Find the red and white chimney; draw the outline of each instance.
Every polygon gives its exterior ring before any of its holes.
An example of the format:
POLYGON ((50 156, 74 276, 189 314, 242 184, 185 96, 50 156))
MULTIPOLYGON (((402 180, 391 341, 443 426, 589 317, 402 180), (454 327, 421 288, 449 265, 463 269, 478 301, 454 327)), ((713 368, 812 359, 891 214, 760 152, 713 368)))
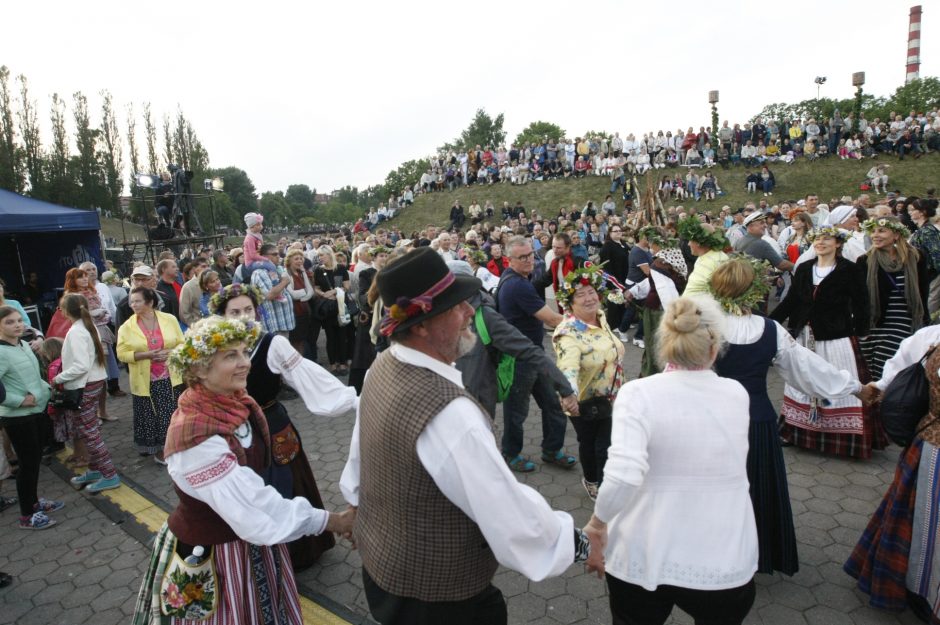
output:
POLYGON ((920 39, 922 6, 919 5, 911 7, 906 65, 906 76, 905 83, 909 83, 912 80, 919 78, 920 53, 920 39))

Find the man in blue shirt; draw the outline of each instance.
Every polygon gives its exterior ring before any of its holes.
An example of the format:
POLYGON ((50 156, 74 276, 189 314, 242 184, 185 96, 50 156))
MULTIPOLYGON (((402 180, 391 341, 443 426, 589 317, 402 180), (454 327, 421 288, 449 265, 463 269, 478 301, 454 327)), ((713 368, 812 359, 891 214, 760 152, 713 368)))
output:
MULTIPOLYGON (((504 428, 501 445, 503 454, 512 471, 529 472, 535 469, 535 464, 521 455, 524 435, 524 424, 529 408, 529 396, 533 395, 542 412, 542 461, 570 469, 577 461, 562 450, 567 422, 562 406, 570 412, 577 407, 577 393, 560 401, 549 378, 534 368, 517 367, 510 393, 503 406, 504 428)), ((501 277, 497 293, 499 312, 537 346, 542 347, 545 323, 554 328, 563 317, 545 304, 544 297, 529 280, 534 268, 534 252, 529 240, 522 236, 514 236, 507 246, 510 264, 501 277)))

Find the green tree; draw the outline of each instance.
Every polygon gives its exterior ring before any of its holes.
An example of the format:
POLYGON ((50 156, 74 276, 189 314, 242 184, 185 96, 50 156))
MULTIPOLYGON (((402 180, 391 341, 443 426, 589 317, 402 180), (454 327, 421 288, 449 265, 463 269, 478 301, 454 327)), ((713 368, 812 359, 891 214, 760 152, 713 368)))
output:
POLYGON ((23 191, 25 179, 23 173, 23 152, 16 140, 16 128, 9 87, 9 69, 5 66, 0 66, 0 188, 6 189, 19 193, 23 191))
POLYGON ((224 194, 230 202, 230 206, 237 216, 234 224, 239 228, 243 228, 244 224, 242 220, 245 213, 258 211, 258 200, 255 187, 247 173, 243 170, 233 166, 217 169, 210 169, 207 173, 207 177, 211 178, 220 177, 224 182, 224 194))
POLYGON ((315 190, 311 190, 309 186, 305 184, 291 184, 287 189, 285 193, 285 197, 288 202, 293 205, 298 205, 309 211, 313 211, 315 207, 315 190))
POLYGON ((534 142, 540 144, 546 137, 556 142, 565 136, 565 131, 558 125, 550 122, 540 121, 536 121, 531 123, 521 132, 515 138, 514 145, 519 146, 534 142))
POLYGON ((126 107, 126 117, 127 127, 126 131, 128 150, 130 165, 129 189, 131 190, 132 200, 130 211, 132 215, 142 223, 145 222, 146 214, 147 209, 144 200, 143 192, 136 186, 136 174, 141 172, 140 156, 137 144, 136 133, 136 122, 133 104, 129 103, 126 107))
POLYGON ((895 111, 899 114, 905 115, 912 110, 922 112, 931 109, 940 105, 940 80, 936 77, 925 77, 913 80, 897 89, 886 102, 887 108, 895 111))
POLYGON ((148 102, 143 104, 143 116, 145 132, 145 143, 147 150, 147 162, 149 170, 145 173, 159 174, 163 168, 160 165, 157 149, 157 130, 152 113, 150 103, 148 102))
POLYGON ((259 207, 260 211, 265 217, 265 223, 275 226, 283 226, 290 227, 295 226, 297 222, 290 205, 282 191, 270 192, 263 192, 259 201, 259 207))
POLYGON ((430 162, 426 159, 419 159, 415 160, 411 160, 401 164, 397 169, 390 172, 386 177, 384 184, 385 190, 389 193, 399 193, 403 192, 405 188, 414 186, 420 179, 421 175, 430 169, 430 162))
POLYGON ((171 121, 168 115, 164 115, 162 128, 163 132, 164 159, 167 164, 177 164, 178 158, 174 151, 173 132, 171 121))
POLYGON ((506 133, 503 129, 504 119, 502 112, 493 119, 483 108, 477 110, 469 126, 456 138, 452 144, 445 144, 441 149, 445 151, 455 150, 460 151, 469 149, 478 145, 482 147, 489 146, 495 147, 501 145, 505 141, 506 133))
POLYGON ((29 181, 30 195, 37 198, 46 198, 46 179, 45 175, 37 107, 36 102, 30 98, 28 89, 27 78, 23 75, 19 75, 17 79, 20 85, 20 104, 18 114, 18 123, 23 146, 25 168, 29 181))
POLYGON ((120 215, 121 208, 120 199, 124 188, 123 173, 123 150, 116 117, 114 112, 111 94, 105 90, 101 92, 102 102, 101 147, 99 155, 105 179, 105 183, 109 201, 108 206, 116 217, 120 215))
POLYGON ((73 110, 73 115, 75 126, 75 141, 78 152, 71 161, 71 166, 73 170, 73 180, 77 181, 80 187, 73 202, 76 207, 89 209, 107 207, 107 193, 104 186, 104 176, 99 164, 97 150, 97 144, 101 131, 91 126, 87 98, 82 92, 75 92, 73 96, 74 105, 73 110))
POLYGON ((69 175, 70 153, 65 119, 66 113, 66 106, 64 100, 55 92, 52 96, 52 105, 50 115, 52 134, 52 144, 51 149, 46 159, 46 167, 48 174, 48 185, 45 199, 58 204, 72 205, 75 197, 73 181, 69 175))

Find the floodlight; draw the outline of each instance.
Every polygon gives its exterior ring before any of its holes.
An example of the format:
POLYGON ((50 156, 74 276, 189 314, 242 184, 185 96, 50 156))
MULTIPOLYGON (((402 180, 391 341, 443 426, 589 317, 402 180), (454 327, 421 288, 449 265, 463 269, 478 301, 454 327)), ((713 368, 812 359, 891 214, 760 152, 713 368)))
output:
POLYGON ((160 177, 153 174, 137 173, 135 176, 135 182, 138 187, 145 188, 157 188, 160 184, 160 177))

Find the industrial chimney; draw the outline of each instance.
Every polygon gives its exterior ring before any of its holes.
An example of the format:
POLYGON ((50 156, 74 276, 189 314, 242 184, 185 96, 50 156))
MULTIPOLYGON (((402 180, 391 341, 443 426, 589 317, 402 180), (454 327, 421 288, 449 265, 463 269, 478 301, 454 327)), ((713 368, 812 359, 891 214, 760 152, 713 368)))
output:
POLYGON ((920 51, 920 43, 921 19, 922 7, 918 5, 910 8, 910 19, 906 65, 906 84, 915 79, 919 79, 920 51))

